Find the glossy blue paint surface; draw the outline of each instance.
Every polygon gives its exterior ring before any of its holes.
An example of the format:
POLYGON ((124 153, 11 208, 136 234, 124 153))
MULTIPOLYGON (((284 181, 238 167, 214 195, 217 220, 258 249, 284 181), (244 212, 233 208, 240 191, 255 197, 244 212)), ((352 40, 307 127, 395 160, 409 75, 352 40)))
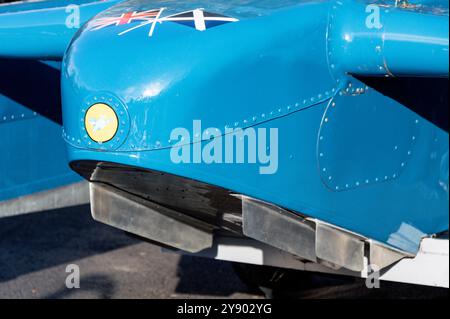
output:
MULTIPOLYGON (((210 29, 206 32, 200 32, 178 24, 165 23, 158 26, 152 38, 148 37, 148 28, 139 29, 124 36, 116 35, 130 26, 109 27, 98 31, 84 31, 82 37, 76 38, 66 54, 62 86, 64 104, 65 130, 69 140, 75 147, 126 151, 158 149, 173 146, 177 141, 169 141, 171 130, 177 127, 191 127, 194 119, 201 120, 204 127, 239 127, 244 128, 286 115, 329 99, 336 93, 338 85, 330 75, 326 61, 326 42, 316 40, 325 38, 328 4, 320 3, 312 5, 296 5, 292 10, 281 10, 275 15, 259 19, 252 18, 210 29), (102 100, 112 105, 124 103, 128 107, 119 130, 129 131, 128 136, 102 145, 92 144, 80 124, 87 108, 94 103, 102 100), (107 36, 106 50, 89 50, 89 54, 77 54, 78 50, 93 47, 107 36), (300 20, 296 17, 306 11, 313 11, 300 20), (151 114, 143 109, 142 104, 151 107, 151 114), (268 25, 272 26, 265 33, 259 32, 268 25)), ((117 7, 110 13, 116 15, 117 7)))
POLYGON ((367 3, 360 1, 335 2, 330 12, 330 24, 328 37, 329 45, 329 61, 338 72, 345 73, 384 76, 417 76, 448 77, 449 68, 448 55, 449 50, 448 5, 446 10, 432 10, 427 7, 413 6, 409 9, 394 8, 391 6, 373 7, 367 7, 367 3), (376 12, 373 8, 380 8, 376 12))
POLYGON ((119 1, 117 0, 101 1, 89 0, 78 0, 69 2, 57 0, 59 1, 47 1, 28 3, 8 4, 10 5, 0 6, 0 57, 6 57, 40 59, 51 59, 60 60, 62 57, 67 46, 78 28, 74 25, 67 23, 71 19, 70 15, 74 13, 74 7, 75 5, 79 13, 79 22, 81 27, 88 19, 119 1))
MULTIPOLYGON (((93 21, 89 22, 75 37, 64 58, 62 80, 64 134, 69 150, 69 161, 82 160, 108 161, 161 171, 206 182, 273 203, 292 210, 345 228, 409 252, 416 252, 421 237, 448 229, 448 131, 443 130, 402 103, 371 88, 347 74, 352 66, 340 50, 348 44, 346 39, 331 37, 333 28, 342 28, 335 34, 345 34, 348 24, 332 22, 333 3, 317 1, 231 1, 153 1, 128 1, 102 13, 99 17, 115 17, 125 12, 147 10, 167 5, 169 14, 199 8, 237 18, 239 22, 230 23, 201 32, 175 23, 157 24, 153 36, 149 37, 149 28, 140 28, 120 36, 130 25, 111 26, 92 31, 93 21), (261 175, 256 164, 174 164, 170 158, 170 149, 177 142, 170 138, 171 131, 178 127, 191 129, 193 120, 201 120, 203 128, 214 127, 223 130, 227 127, 277 128, 279 136, 279 156, 278 171, 272 175, 261 175), (115 109, 119 118, 119 130, 114 139, 103 144, 92 142, 84 130, 84 117, 87 108, 97 102, 107 103, 115 109), (103 50, 96 50, 101 42, 103 50)), ((410 35, 401 27, 403 40, 380 48, 381 56, 389 59, 390 69, 401 75, 428 75, 448 77, 448 63, 442 60, 448 56, 448 25, 442 30, 442 14, 426 16, 431 20, 430 38, 434 33, 440 39, 436 50, 428 41, 414 40, 415 28, 410 35), (407 56, 425 56, 433 62, 417 66, 407 56)), ((347 54, 373 51, 377 45, 370 40, 361 42, 347 54)), ((380 63, 376 57, 367 68, 357 65, 360 74, 385 76, 385 72, 371 72, 380 63)), ((398 8, 390 8, 399 14, 417 14, 421 22, 422 13, 398 8)), ((393 20, 388 24, 394 31, 402 25, 393 20)), ((366 7, 343 1, 356 10, 366 7)), ((356 11, 355 16, 365 15, 356 11)))
POLYGON ((17 61, 0 59, 0 68, 3 77, 0 81, 0 202, 6 200, 68 184, 79 181, 79 177, 68 168, 64 142, 61 136, 61 128, 59 91, 57 87, 59 78, 59 66, 53 63, 47 64, 35 61, 17 61))
MULTIPOLYGON (((23 11, 27 11, 45 9, 59 8, 68 5, 67 0, 41 0, 37 1, 19 1, 4 3, 0 4, 0 13, 11 13, 23 11)), ((93 0, 75 0, 72 4, 76 4, 80 5, 93 2, 93 0)))
POLYGON ((80 13, 80 21, 81 25, 94 15, 116 3, 116 0, 104 1, 78 0, 69 2, 62 0, 52 0, 48 1, 20 2, 0 5, 0 87, 0 201, 7 200, 69 184, 81 179, 68 168, 64 141, 61 136, 60 63, 55 61, 38 61, 29 59, 47 58, 57 60, 62 58, 65 49, 78 29, 66 27, 66 19, 72 11, 66 11, 68 5, 77 5, 80 13), (27 58, 27 60, 15 60, 11 58, 27 58))

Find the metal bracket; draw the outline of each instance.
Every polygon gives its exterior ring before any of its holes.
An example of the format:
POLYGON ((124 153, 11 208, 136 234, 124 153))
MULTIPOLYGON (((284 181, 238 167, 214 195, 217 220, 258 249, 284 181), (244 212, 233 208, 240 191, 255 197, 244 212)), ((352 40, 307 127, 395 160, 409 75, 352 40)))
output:
POLYGON ((315 235, 314 224, 311 223, 294 214, 283 209, 264 202, 253 199, 248 197, 242 196, 243 218, 243 233, 247 236, 255 239, 308 260, 316 262, 315 241, 315 235))
POLYGON ((378 243, 365 237, 316 219, 310 219, 266 202, 240 195, 242 200, 243 230, 244 235, 297 256, 302 259, 321 264, 333 269, 345 269, 357 272, 362 272, 368 260, 382 269, 410 255, 378 243), (366 245, 370 246, 366 251, 366 245))
POLYGON ((110 186, 96 183, 90 183, 91 208, 92 216, 96 220, 151 240, 159 242, 188 252, 195 253, 212 246, 213 242, 213 227, 207 224, 180 213, 122 191, 110 186))

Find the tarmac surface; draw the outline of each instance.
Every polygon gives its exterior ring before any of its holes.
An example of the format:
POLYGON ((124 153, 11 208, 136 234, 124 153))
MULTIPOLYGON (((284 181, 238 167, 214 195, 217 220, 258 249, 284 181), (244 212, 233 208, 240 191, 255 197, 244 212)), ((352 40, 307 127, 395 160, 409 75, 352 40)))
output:
MULTIPOLYGON (((264 298, 264 294, 258 290, 248 288, 236 275, 230 263, 164 252, 159 247, 129 236, 123 232, 96 222, 91 218, 88 205, 16 216, 0 218, 0 298, 176 298, 264 298), (68 289, 65 284, 67 276, 66 267, 71 264, 78 264, 80 272, 80 289, 68 289)), ((380 289, 367 289, 362 280, 336 279, 324 278, 315 275, 313 280, 299 288, 295 295, 296 298, 448 298, 448 289, 440 289, 383 282, 380 289)))

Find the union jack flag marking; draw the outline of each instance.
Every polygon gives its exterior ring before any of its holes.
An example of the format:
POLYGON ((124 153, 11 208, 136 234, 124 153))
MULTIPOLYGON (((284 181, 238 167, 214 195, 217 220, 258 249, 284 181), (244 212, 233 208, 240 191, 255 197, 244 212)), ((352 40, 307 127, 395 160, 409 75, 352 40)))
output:
POLYGON ((124 13, 119 17, 106 17, 97 19, 92 22, 90 30, 98 30, 106 27, 115 25, 116 26, 128 24, 132 22, 141 21, 153 21, 158 15, 161 9, 156 10, 152 10, 140 12, 130 12, 124 13))
POLYGON ((162 14, 165 8, 157 9, 139 12, 128 12, 124 13, 119 17, 109 17, 99 18, 91 22, 89 29, 92 31, 99 30, 111 26, 117 26, 129 24, 135 22, 141 22, 119 33, 118 35, 122 35, 132 31, 146 26, 150 26, 149 37, 153 35, 156 25, 166 22, 171 22, 176 23, 194 28, 199 31, 204 31, 208 29, 222 24, 239 21, 237 19, 221 15, 207 12, 202 9, 197 9, 176 14, 162 17, 162 14))

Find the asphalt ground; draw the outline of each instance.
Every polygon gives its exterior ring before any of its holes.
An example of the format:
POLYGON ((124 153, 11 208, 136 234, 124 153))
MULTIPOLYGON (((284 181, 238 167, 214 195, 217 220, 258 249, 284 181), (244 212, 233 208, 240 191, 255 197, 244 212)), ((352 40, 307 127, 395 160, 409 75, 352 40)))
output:
MULTIPOLYGON (((175 254, 161 251, 159 247, 130 236, 121 231, 94 221, 90 215, 88 205, 16 216, 0 218, 0 298, 178 298, 182 299, 193 298, 265 298, 260 290, 248 288, 236 275, 231 263, 175 254), (66 267, 72 263, 80 267, 80 289, 70 289, 66 288, 66 267)), ((441 289, 383 282, 380 289, 367 289, 362 280, 326 278, 314 275, 308 284, 300 285, 294 297, 301 298, 448 298, 448 289, 441 289)))

